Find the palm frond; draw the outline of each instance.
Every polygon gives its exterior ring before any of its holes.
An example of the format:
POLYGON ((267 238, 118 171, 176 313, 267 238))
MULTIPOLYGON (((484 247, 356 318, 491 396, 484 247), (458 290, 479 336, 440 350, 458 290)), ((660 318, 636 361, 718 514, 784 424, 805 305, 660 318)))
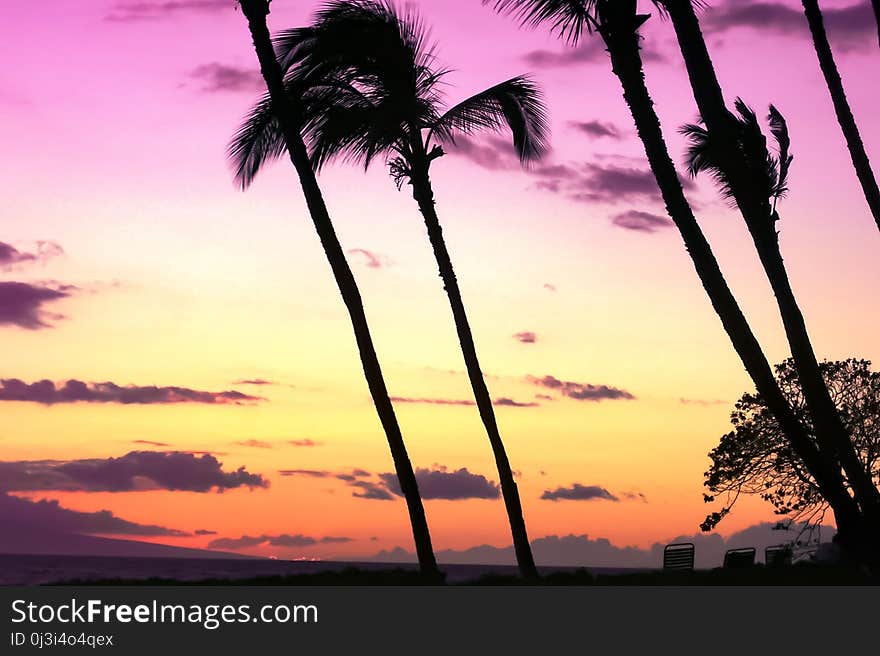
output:
POLYGON ((283 135, 272 110, 271 100, 267 93, 250 111, 231 139, 227 147, 227 159, 232 167, 234 180, 241 189, 248 188, 263 165, 278 158, 284 153, 285 145, 283 135))
POLYGON ((693 178, 702 173, 708 173, 718 185, 721 195, 729 201, 733 201, 733 194, 724 163, 724 155, 722 149, 710 131, 701 124, 686 124, 679 129, 680 133, 685 136, 687 143, 685 161, 688 172, 693 178))
POLYGON ((784 197, 788 191, 788 176, 791 164, 794 158, 790 151, 791 142, 786 120, 776 107, 772 103, 769 107, 768 120, 771 132, 777 144, 778 156, 778 174, 773 194, 774 200, 784 197))
POLYGON ((441 141, 454 141, 456 133, 471 134, 480 130, 499 130, 506 126, 511 130, 515 148, 522 162, 530 162, 541 158, 549 149, 549 128, 546 110, 539 87, 528 76, 517 76, 474 95, 451 108, 438 119, 431 132, 441 141))
POLYGON ((596 0, 482 0, 484 5, 491 4, 497 12, 514 17, 521 25, 533 28, 549 24, 550 30, 566 42, 572 45, 576 44, 584 32, 590 32, 594 23, 593 12, 596 0))

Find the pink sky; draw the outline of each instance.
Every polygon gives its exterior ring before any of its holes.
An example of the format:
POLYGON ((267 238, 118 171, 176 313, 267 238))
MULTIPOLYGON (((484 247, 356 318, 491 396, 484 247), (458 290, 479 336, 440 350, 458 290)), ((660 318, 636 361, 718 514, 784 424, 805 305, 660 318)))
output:
MULTIPOLYGON (((84 512, 107 508, 128 520, 183 530, 212 529, 222 536, 294 534, 352 537, 350 543, 254 552, 307 557, 361 554, 411 544, 403 503, 360 500, 339 479, 278 475, 279 470, 390 472, 387 448, 367 394, 345 313, 289 166, 280 163, 261 175, 247 194, 235 190, 223 156, 227 140, 260 91, 245 21, 230 2, 53 2, 11 4, 0 29, 6 64, 0 74, 0 137, 4 146, 4 210, 0 241, 30 253, 39 239, 57 242, 66 254, 0 272, 0 281, 57 281, 80 289, 47 309, 50 328, 30 330, 4 324, 2 378, 99 381, 248 392, 268 399, 253 405, 3 404, 0 461, 107 458, 143 448, 135 439, 216 453, 228 471, 243 466, 272 482, 268 489, 233 489, 221 495, 190 492, 40 492, 84 512), (256 388, 232 383, 257 377, 284 383, 256 388), (321 443, 306 449, 285 444, 302 438, 321 443), (269 442, 274 448, 245 446, 247 439, 269 442)), ((443 158, 432 169, 438 206, 493 396, 532 402, 541 391, 527 375, 623 388, 637 398, 589 403, 560 398, 533 408, 498 407, 499 420, 521 488, 531 537, 582 532, 641 547, 695 530, 709 508, 702 503, 702 474, 736 397, 752 387, 717 320, 674 229, 632 230, 611 219, 632 211, 664 216, 661 204, 646 194, 585 202, 539 188, 540 172, 522 173, 502 158, 490 167, 459 152, 443 158), (604 487, 621 501, 566 502, 540 501, 542 491, 575 483, 604 487), (534 344, 512 338, 520 332, 535 332, 534 344), (623 499, 639 491, 649 503, 623 499)), ((741 95, 762 114, 772 101, 788 119, 795 156, 790 196, 780 204, 782 250, 820 357, 880 359, 877 232, 858 185, 805 27, 783 22, 710 32, 709 45, 728 98, 741 95)), ((448 308, 419 216, 408 193, 399 193, 378 164, 369 173, 334 165, 320 179, 344 247, 369 251, 351 255, 392 395, 410 398, 471 399, 448 308)), ((526 31, 473 0, 424 0, 414 3, 432 27, 448 75, 450 103, 516 74, 530 71, 545 89, 554 128, 550 164, 607 169, 645 169, 643 152, 603 52, 574 61, 546 31, 526 31), (597 121, 610 128, 611 136, 587 135, 572 123, 597 121)), ((741 220, 702 179, 690 196, 724 271, 772 362, 788 355, 775 304, 741 220)), ((462 406, 398 404, 401 422, 414 465, 467 471, 498 480, 475 409, 462 406)), ((697 113, 669 24, 654 17, 644 29, 648 80, 674 157, 680 162, 684 145, 676 130, 697 113)), ((876 29, 831 32, 841 72, 869 154, 880 162, 876 29)), ((429 520, 438 549, 510 542, 500 500, 428 501, 429 520)), ((318 3, 273 1, 270 28, 301 25, 318 3)), ((770 518, 770 507, 750 501, 720 527, 727 532, 770 518)), ((165 539, 179 545, 206 546, 209 537, 165 539)), ((827 0, 826 11, 854 3, 827 0)))

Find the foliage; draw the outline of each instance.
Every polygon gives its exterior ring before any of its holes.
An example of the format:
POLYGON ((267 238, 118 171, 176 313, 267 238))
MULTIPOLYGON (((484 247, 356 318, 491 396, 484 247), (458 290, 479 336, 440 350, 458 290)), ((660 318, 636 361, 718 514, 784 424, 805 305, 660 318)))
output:
MULTIPOLYGON (((760 395, 747 393, 737 402, 731 418, 734 430, 722 436, 719 443, 709 454, 712 461, 704 482, 710 493, 704 496, 706 502, 712 502, 721 494, 726 500, 721 510, 711 513, 700 526, 705 532, 713 529, 731 510, 740 494, 755 494, 772 504, 776 513, 793 521, 820 522, 827 506, 814 481, 792 449, 788 440, 760 395)), ((876 482, 880 483, 880 373, 871 371, 871 362, 864 360, 848 359, 843 361, 821 362, 820 369, 842 420, 850 435, 861 461, 876 482)), ((793 360, 789 359, 776 366, 776 378, 783 393, 811 438, 815 441, 813 424, 805 403, 793 360)))

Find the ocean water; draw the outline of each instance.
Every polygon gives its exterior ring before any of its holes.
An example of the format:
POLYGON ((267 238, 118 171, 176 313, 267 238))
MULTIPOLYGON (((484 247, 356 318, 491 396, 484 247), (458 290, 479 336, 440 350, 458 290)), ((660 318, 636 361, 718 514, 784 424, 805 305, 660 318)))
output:
MULTIPOLYGON (((26 586, 78 581, 118 579, 141 580, 155 577, 183 581, 196 581, 210 579, 234 580, 256 577, 314 573, 325 571, 338 571, 350 566, 375 570, 396 568, 417 569, 413 563, 397 563, 269 560, 265 559, 237 559, 233 560, 188 558, 27 555, 0 554, 0 586, 26 586)), ((487 574, 516 575, 517 567, 504 565, 467 565, 447 564, 441 566, 451 584, 476 579, 487 574)), ((595 573, 618 573, 632 570, 605 568, 589 568, 595 573)), ((540 568, 545 573, 552 571, 574 571, 573 567, 540 568)))

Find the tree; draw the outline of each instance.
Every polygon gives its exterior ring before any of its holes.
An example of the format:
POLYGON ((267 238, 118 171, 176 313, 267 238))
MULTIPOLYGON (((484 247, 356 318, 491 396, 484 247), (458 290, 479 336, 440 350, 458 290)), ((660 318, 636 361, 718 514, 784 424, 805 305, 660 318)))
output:
POLYGON ((276 145, 278 155, 286 151, 298 175, 312 220, 349 313, 367 383, 387 438, 396 472, 408 509, 421 572, 427 577, 437 580, 441 576, 436 563, 423 506, 415 476, 383 377, 356 282, 335 232, 305 146, 300 130, 311 118, 301 95, 289 93, 284 84, 282 70, 276 58, 267 24, 270 0, 241 0, 240 5, 246 18, 268 92, 261 106, 268 110, 278 127, 280 138, 276 145))
MULTIPOLYGON (((816 428, 817 448, 826 460, 842 465, 862 513, 853 520, 880 523, 880 494, 862 467, 850 438, 839 416, 823 379, 804 319, 787 274, 779 245, 777 201, 788 192, 788 173, 792 162, 791 143, 785 119, 777 109, 771 105, 769 119, 770 131, 776 142, 776 153, 770 152, 755 113, 739 98, 735 103, 735 114, 728 109, 691 0, 663 0, 658 4, 670 14, 703 124, 685 126, 683 130, 690 142, 688 161, 692 175, 705 171, 714 177, 726 197, 734 201, 741 212, 775 296, 810 414, 816 428)), ((848 522, 841 517, 841 529, 844 533, 850 530, 848 522)))
MULTIPOLYGON (((853 164, 871 212, 880 230, 880 189, 873 171, 857 125, 844 89, 841 77, 836 65, 824 25, 824 20, 817 0, 803 0, 804 9, 821 69, 830 93, 836 115, 847 144, 853 164)), ((880 21, 880 2, 874 0, 874 8, 880 21)))
MULTIPOLYGON (((722 436, 718 445, 710 452, 711 467, 705 474, 704 484, 710 493, 704 496, 707 502, 714 502, 720 495, 724 499, 722 508, 710 514, 700 527, 705 531, 712 530, 730 512, 741 494, 757 495, 772 504, 776 513, 794 522, 821 523, 828 506, 814 478, 791 447, 785 434, 759 394, 745 393, 736 404, 730 419, 734 430, 722 436)), ((864 360, 848 359, 843 361, 821 362, 820 367, 839 414, 852 438, 862 466, 872 479, 875 486, 880 484, 880 373, 871 371, 871 362, 864 360)), ((776 377, 784 394, 802 423, 808 427, 811 441, 817 442, 816 431, 806 403, 797 368, 791 358, 776 366, 776 377)))
MULTIPOLYGON (((391 3, 368 0, 335 0, 319 10, 312 27, 284 32, 276 41, 279 58, 288 69, 288 80, 294 86, 305 83, 331 86, 337 91, 323 96, 306 131, 312 164, 318 170, 334 159, 363 164, 366 169, 378 157, 387 156, 391 174, 399 188, 408 183, 424 221, 449 302, 473 394, 493 452, 520 572, 529 579, 537 576, 517 487, 494 412, 492 400, 482 372, 469 320, 436 209, 430 175, 431 165, 444 154, 443 143, 454 143, 457 136, 485 130, 510 130, 515 150, 524 164, 542 156, 548 148, 546 115, 537 86, 528 77, 515 77, 482 91, 448 109, 443 107, 440 85, 447 71, 437 67, 435 54, 419 17, 411 12, 401 15, 391 3)), ((268 159, 277 154, 278 128, 256 107, 243 131, 251 143, 234 145, 235 149, 249 156, 238 163, 252 163, 244 169, 255 172, 268 159)))
POLYGON ((700 280, 736 351, 760 394, 783 428, 793 448, 810 469, 835 512, 839 525, 855 525, 859 520, 859 508, 846 492, 843 478, 835 462, 823 456, 809 439, 808 434, 779 389, 768 361, 728 285, 687 200, 665 142, 659 120, 646 84, 641 55, 639 30, 650 16, 638 13, 636 0, 482 0, 494 5, 496 9, 516 16, 523 24, 531 26, 549 24, 552 30, 571 45, 575 44, 583 34, 597 33, 602 39, 610 56, 613 72, 618 78, 653 173, 658 183, 668 214, 677 227, 700 280))

